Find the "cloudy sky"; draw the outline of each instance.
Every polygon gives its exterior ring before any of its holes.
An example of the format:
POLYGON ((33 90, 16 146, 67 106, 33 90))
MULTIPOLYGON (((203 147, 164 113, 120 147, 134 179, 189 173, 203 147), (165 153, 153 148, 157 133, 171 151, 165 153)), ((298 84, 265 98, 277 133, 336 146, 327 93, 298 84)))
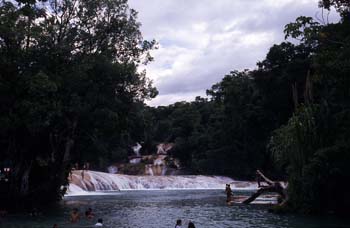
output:
MULTIPOLYGON (((167 105, 181 100, 191 101, 198 95, 205 96, 205 91, 215 83, 220 81, 224 75, 233 70, 254 69, 256 62, 264 58, 269 48, 274 44, 283 41, 284 37, 283 30, 285 24, 294 21, 296 17, 303 15, 321 18, 321 11, 317 6, 318 0, 129 0, 129 6, 139 12, 139 20, 142 24, 141 30, 145 39, 156 39, 159 43, 159 49, 152 51, 155 60, 146 67, 148 76, 152 79, 159 92, 158 97, 148 102, 150 106, 167 105)), ((335 15, 331 15, 331 20, 335 18, 335 15)))

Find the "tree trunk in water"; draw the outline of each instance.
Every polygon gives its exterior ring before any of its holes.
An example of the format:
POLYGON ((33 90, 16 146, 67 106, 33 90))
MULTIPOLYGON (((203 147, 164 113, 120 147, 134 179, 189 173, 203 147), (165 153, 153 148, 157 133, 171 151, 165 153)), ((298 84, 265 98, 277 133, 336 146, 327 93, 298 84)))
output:
POLYGON ((246 199, 241 203, 248 204, 252 202, 258 197, 262 194, 266 192, 273 192, 279 194, 282 200, 280 204, 285 204, 288 199, 286 192, 286 189, 278 182, 273 181, 266 177, 261 171, 257 170, 257 175, 258 175, 269 185, 260 187, 260 189, 249 197, 249 198, 246 199))

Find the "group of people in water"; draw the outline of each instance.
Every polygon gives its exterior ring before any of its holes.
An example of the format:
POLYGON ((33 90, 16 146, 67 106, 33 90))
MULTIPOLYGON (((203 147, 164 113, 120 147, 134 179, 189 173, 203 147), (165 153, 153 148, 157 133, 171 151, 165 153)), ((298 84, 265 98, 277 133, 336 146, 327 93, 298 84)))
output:
MULTIPOLYGON (((227 197, 226 200, 227 204, 229 204, 229 205, 233 202, 234 198, 233 192, 231 188, 230 183, 228 184, 226 184, 225 192, 227 197)), ((78 208, 74 208, 70 214, 70 222, 73 223, 77 223, 80 221, 81 217, 78 208)), ((95 214, 93 212, 92 208, 88 208, 85 212, 85 217, 86 219, 91 221, 95 218, 95 214)), ((184 228, 183 225, 181 218, 180 220, 179 218, 176 222, 175 228, 184 228)), ((100 217, 97 221, 97 224, 96 222, 95 227, 103 227, 103 221, 100 217)), ((193 222, 189 220, 187 228, 195 228, 195 226, 193 222)), ((54 223, 53 228, 57 228, 59 227, 56 223, 55 225, 54 223)), ((0 216, 2 216, 5 214, 0 213, 0 216)))
MULTIPOLYGON (((80 218, 79 210, 76 208, 74 208, 71 213, 70 217, 70 221, 71 223, 75 223, 79 222, 80 218)), ((85 211, 85 215, 86 219, 90 220, 94 219, 95 216, 91 208, 89 208, 85 211)), ((97 221, 97 224, 96 222, 95 227, 103 227, 103 221, 100 217, 97 221)), ((181 219, 178 219, 176 222, 175 228, 183 228, 181 219)), ((189 221, 188 226, 188 228, 195 228, 195 226, 193 222, 191 221, 189 221)), ((52 227, 54 228, 58 228, 57 224, 56 224, 52 227)))
MULTIPOLYGON (((182 224, 182 220, 180 219, 179 218, 176 222, 175 228, 183 228, 182 224)), ((189 221, 188 226, 188 228, 195 228, 195 226, 193 222, 191 221, 189 221)))
MULTIPOLYGON (((74 208, 71 213, 70 221, 71 223, 75 223, 79 222, 80 218, 79 210, 76 208, 74 208)), ((85 215, 86 219, 91 220, 94 218, 94 213, 93 213, 91 208, 88 208, 85 213, 85 215)), ((180 219, 179 218, 176 222, 175 228, 183 228, 182 220, 180 219)), ((95 227, 103 227, 103 221, 100 217, 97 221, 97 224, 96 222, 95 227)), ((191 221, 189 221, 188 226, 188 228, 195 228, 195 226, 193 222, 191 221)), ((54 223, 53 228, 59 228, 59 227, 56 223, 55 225, 54 223)))
MULTIPOLYGON (((70 216, 70 221, 71 223, 75 223, 79 222, 81 218, 78 208, 74 208, 71 213, 70 216)), ((85 218, 88 220, 93 220, 95 218, 95 214, 93 212, 92 208, 88 208, 85 212, 85 218)), ((103 220, 104 219, 100 218, 97 220, 97 224, 96 222, 95 227, 103 227, 103 220)), ((55 228, 59 227, 55 224, 54 227, 55 228)))

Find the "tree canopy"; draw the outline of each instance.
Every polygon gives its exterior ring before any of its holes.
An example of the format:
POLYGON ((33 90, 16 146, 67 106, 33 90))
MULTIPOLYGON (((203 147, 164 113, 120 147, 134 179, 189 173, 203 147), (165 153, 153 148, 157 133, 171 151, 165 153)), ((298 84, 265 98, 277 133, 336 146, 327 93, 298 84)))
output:
POLYGON ((130 143, 128 114, 136 104, 154 96, 158 93, 144 73, 138 71, 137 66, 152 60, 149 51, 155 46, 155 41, 145 41, 142 37, 136 11, 129 8, 125 0, 82 1, 78 0, 48 1, 1 1, 0 6, 0 87, 1 100, 0 109, 1 160, 12 166, 11 179, 6 201, 14 205, 18 202, 31 203, 39 194, 41 202, 49 202, 59 198, 63 192, 60 187, 66 183, 66 179, 72 163, 91 158, 99 162, 100 157, 113 157, 124 144, 130 143))

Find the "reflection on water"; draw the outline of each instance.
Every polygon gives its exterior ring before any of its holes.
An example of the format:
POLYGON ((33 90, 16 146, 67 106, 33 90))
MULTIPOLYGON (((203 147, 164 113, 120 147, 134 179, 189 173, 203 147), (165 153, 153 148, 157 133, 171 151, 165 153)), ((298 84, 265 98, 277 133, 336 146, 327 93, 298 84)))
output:
POLYGON ((169 191, 164 190, 160 191, 132 191, 111 193, 104 195, 66 197, 62 203, 56 208, 49 211, 44 212, 44 215, 33 218, 23 215, 10 216, 4 220, 0 220, 0 227, 51 227, 55 222, 61 227, 93 227, 98 217, 104 219, 105 227, 114 228, 145 228, 174 227, 176 219, 183 219, 186 228, 189 220, 194 221, 196 227, 215 227, 219 228, 232 227, 247 227, 251 228, 256 227, 262 228, 266 227, 273 228, 290 227, 294 228, 299 227, 311 228, 342 227, 349 227, 350 223, 332 218, 308 218, 292 215, 280 215, 272 214, 267 212, 268 205, 242 205, 226 206, 224 192, 219 190, 197 190, 169 191), (79 208, 82 215, 88 207, 91 207, 96 215, 94 221, 87 221, 83 216, 79 223, 73 225, 68 222, 70 211, 74 208, 79 208))

